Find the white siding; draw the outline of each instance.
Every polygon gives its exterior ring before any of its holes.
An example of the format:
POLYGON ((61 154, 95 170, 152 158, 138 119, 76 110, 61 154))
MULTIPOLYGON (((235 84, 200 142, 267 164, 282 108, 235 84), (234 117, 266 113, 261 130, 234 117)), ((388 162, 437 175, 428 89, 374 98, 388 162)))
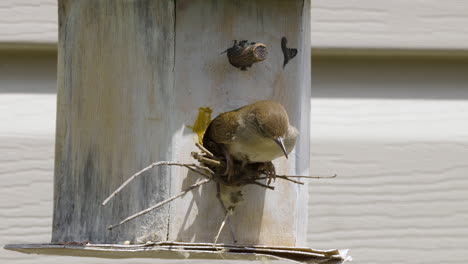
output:
POLYGON ((54 45, 57 41, 57 0, 0 0, 0 44, 11 43, 24 43, 45 44, 54 45))
MULTIPOLYGON (((468 243, 468 213, 466 206, 468 199, 468 162, 468 91, 468 60, 433 60, 317 57, 313 61, 313 71, 311 129, 311 171, 315 174, 339 173, 339 178, 327 180, 311 180, 310 191, 308 245, 318 248, 350 248, 356 263, 466 263, 465 248, 468 243)), ((46 242, 50 240, 52 205, 53 152, 55 117, 55 56, 51 54, 42 56, 2 54, 0 58, 0 120, 4 121, 0 128, 0 244, 46 242), (42 60, 42 65, 30 66, 36 60, 42 60)), ((40 262, 61 263, 109 263, 109 260, 35 256, 0 250, 0 263, 36 263, 40 262)), ((154 260, 139 260, 139 263, 155 263, 154 260)))
MULTIPOLYGON (((437 0, 411 1, 403 0, 385 1, 363 0, 313 0, 312 5, 312 48, 361 48, 384 49, 435 49, 464 50, 468 49, 468 12, 468 1, 458 0, 441 1, 437 0)), ((0 46, 10 43, 30 43, 55 45, 57 41, 57 0, 1 0, 0 5, 0 46)))
POLYGON ((320 57, 313 60, 311 119, 311 172, 317 174, 337 173, 339 177, 333 180, 312 181, 310 187, 308 242, 311 246, 322 248, 335 247, 352 249, 352 254, 357 263, 467 263, 466 246, 468 242, 468 176, 468 69, 468 61, 458 60, 430 60, 359 58, 338 58, 320 57))
POLYGON ((312 46, 322 48, 345 48, 398 49, 461 49, 466 50, 468 46, 468 15, 468 1, 458 0, 451 0, 447 1, 433 0, 412 1, 404 0, 381 1, 369 0, 315 0, 312 5, 312 46))

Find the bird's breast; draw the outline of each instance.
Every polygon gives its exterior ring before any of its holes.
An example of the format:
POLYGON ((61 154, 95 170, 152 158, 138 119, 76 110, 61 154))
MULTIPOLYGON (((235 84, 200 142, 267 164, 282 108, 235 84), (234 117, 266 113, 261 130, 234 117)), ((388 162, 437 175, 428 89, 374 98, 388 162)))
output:
MULTIPOLYGON (((251 126, 241 124, 236 134, 232 143, 226 146, 229 153, 237 160, 251 162, 268 162, 284 155, 284 154, 281 148, 272 138, 266 137, 253 127, 251 126)), ((287 153, 290 153, 295 145, 298 131, 290 125, 284 141, 287 153)))
POLYGON ((237 160, 252 162, 266 162, 271 161, 283 155, 284 155, 279 145, 271 139, 267 138, 263 138, 258 136, 250 136, 252 137, 242 139, 238 137, 236 139, 233 143, 227 146, 229 153, 237 160))

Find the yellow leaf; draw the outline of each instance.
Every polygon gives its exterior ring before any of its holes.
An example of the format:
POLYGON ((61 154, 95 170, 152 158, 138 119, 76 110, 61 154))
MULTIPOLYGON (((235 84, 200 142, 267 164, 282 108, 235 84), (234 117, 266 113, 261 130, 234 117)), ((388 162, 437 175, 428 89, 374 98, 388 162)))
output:
POLYGON ((201 145, 202 143, 204 134, 209 125, 211 121, 211 115, 213 111, 211 108, 207 107, 200 107, 199 110, 198 115, 193 126, 189 126, 192 130, 194 132, 198 135, 198 140, 201 145))

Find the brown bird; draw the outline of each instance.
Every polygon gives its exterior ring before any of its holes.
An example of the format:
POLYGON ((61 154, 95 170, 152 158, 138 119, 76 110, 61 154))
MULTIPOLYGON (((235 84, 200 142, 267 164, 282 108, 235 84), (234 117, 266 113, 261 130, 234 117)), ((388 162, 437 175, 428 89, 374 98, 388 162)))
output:
POLYGON ((203 145, 214 154, 218 156, 225 156, 227 165, 225 174, 229 182, 235 173, 234 167, 234 161, 240 161, 242 169, 246 164, 255 163, 269 163, 273 160, 283 155, 287 158, 295 145, 298 134, 297 129, 289 124, 289 120, 287 112, 280 103, 273 101, 259 101, 235 110, 223 113, 213 119, 207 129, 203 138, 203 145))

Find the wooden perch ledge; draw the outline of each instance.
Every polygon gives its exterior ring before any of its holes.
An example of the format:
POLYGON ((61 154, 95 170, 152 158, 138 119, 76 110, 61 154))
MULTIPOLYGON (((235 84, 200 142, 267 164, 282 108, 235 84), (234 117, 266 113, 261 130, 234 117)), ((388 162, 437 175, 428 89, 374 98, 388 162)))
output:
POLYGON ((336 264, 351 260, 351 257, 347 256, 347 250, 318 250, 309 248, 295 247, 271 247, 265 246, 214 244, 204 243, 157 242, 159 243, 148 243, 140 245, 91 244, 80 245, 80 243, 60 244, 62 243, 38 244, 15 244, 5 246, 5 249, 31 254, 38 254, 53 255, 90 257, 111 258, 153 258, 176 259, 215 259, 238 260, 288 260, 301 263, 317 263, 336 264))

